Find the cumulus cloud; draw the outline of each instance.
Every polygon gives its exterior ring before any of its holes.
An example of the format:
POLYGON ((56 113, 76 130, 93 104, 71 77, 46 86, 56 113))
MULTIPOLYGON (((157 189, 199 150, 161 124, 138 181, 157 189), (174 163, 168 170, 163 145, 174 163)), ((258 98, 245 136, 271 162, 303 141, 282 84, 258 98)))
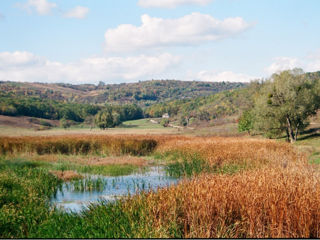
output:
POLYGON ((307 64, 306 65, 306 71, 310 71, 311 72, 316 71, 320 71, 320 49, 318 49, 318 50, 311 54, 307 55, 306 60, 307 64))
POLYGON ((132 57, 93 57, 81 60, 76 62, 63 64, 63 63, 51 61, 28 52, 2 52, 0 55, 0 80, 35 82, 58 82, 81 83, 97 83, 101 81, 112 83, 127 82, 150 78, 154 77, 165 72, 173 66, 179 63, 180 58, 167 53, 156 56, 147 56, 143 55, 132 57))
POLYGON ((18 3, 17 6, 29 12, 30 13, 33 11, 40 15, 49 15, 53 9, 57 7, 57 4, 46 0, 29 0, 25 3, 18 3))
POLYGON ((25 68, 25 67, 42 65, 45 63, 45 59, 34 55, 34 54, 27 52, 21 52, 17 51, 12 53, 10 52, 1 52, 0 55, 0 69, 1 71, 6 70, 13 70, 21 68, 25 68))
POLYGON ((218 72, 214 71, 200 71, 200 72, 196 74, 195 79, 200 81, 215 82, 249 82, 252 80, 256 79, 256 77, 240 73, 235 73, 231 71, 218 72))
POLYGON ((149 7, 160 8, 174 8, 178 6, 184 5, 188 5, 190 4, 195 5, 199 5, 203 6, 208 4, 213 1, 211 0, 139 0, 138 5, 145 8, 151 8, 149 7))
POLYGON ((273 63, 265 69, 265 73, 272 74, 281 71, 296 68, 301 68, 305 71, 309 72, 320 71, 320 51, 318 50, 313 53, 301 58, 289 57, 278 57, 273 59, 273 63))
POLYGON ((192 45, 204 42, 214 41, 225 38, 231 37, 244 31, 250 27, 250 24, 240 17, 228 18, 221 20, 216 19, 209 15, 198 13, 194 13, 175 19, 167 19, 150 17, 150 16, 146 14, 141 16, 142 26, 136 26, 129 24, 120 25, 116 28, 107 30, 105 34, 105 47, 106 51, 129 51, 141 49, 167 46, 174 45, 192 45))
POLYGON ((273 73, 289 69, 294 69, 292 68, 300 67, 301 65, 300 61, 296 58, 284 57, 278 57, 273 59, 274 61, 270 66, 265 69, 265 71, 269 74, 273 74, 273 73))
POLYGON ((78 6, 74 8, 64 14, 64 17, 69 18, 73 18, 82 19, 86 17, 89 11, 89 8, 81 6, 78 6))

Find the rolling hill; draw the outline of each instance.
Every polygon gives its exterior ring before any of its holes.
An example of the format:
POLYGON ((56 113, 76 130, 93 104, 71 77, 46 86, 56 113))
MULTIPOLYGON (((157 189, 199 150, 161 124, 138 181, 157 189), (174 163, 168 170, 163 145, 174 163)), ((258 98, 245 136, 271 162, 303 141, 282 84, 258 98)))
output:
POLYGON ((241 83, 233 83, 223 82, 219 83, 213 82, 182 81, 172 80, 152 80, 150 81, 143 81, 136 83, 107 84, 101 83, 99 85, 87 84, 83 84, 77 85, 60 83, 56 84, 40 83, 24 83, 0 81, 0 90, 1 96, 20 97, 20 96, 29 97, 35 97, 43 99, 67 102, 71 102, 93 104, 136 104, 142 107, 149 106, 155 103, 163 102, 180 99, 190 99, 201 96, 208 96, 226 90, 244 87, 247 84, 241 83))

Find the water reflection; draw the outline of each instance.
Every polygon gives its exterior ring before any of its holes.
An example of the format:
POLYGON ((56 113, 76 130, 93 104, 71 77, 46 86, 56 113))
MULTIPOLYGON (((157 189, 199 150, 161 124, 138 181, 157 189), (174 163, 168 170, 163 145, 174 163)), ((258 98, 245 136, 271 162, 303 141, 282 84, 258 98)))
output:
POLYGON ((92 175, 88 175, 85 179, 77 181, 65 183, 52 200, 53 204, 60 208, 70 211, 78 212, 80 211, 91 203, 97 202, 101 200, 113 201, 120 197, 129 194, 127 193, 134 194, 143 190, 147 191, 150 190, 154 190, 174 184, 178 181, 178 179, 167 176, 163 168, 161 167, 151 167, 150 170, 144 173, 137 173, 125 176, 115 177, 108 177, 92 175))

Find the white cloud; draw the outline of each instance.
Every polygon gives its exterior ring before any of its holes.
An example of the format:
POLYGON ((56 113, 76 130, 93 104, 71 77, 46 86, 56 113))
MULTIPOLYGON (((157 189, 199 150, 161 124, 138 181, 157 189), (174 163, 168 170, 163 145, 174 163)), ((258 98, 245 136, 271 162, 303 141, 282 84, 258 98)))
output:
POLYGON ((257 78, 255 77, 244 74, 231 72, 231 71, 218 72, 214 71, 201 71, 195 75, 195 80, 211 82, 250 82, 250 80, 253 80, 257 78))
POLYGON ((208 4, 213 1, 211 0, 139 0, 138 5, 145 8, 155 7, 156 8, 174 8, 178 6, 185 5, 193 4, 194 5, 199 5, 203 6, 208 4))
POLYGON ((89 11, 89 8, 81 6, 78 6, 74 8, 64 14, 64 17, 69 18, 73 18, 82 19, 86 17, 89 11))
POLYGON ((278 57, 273 59, 273 62, 269 67, 265 68, 265 72, 271 75, 272 74, 281 71, 296 68, 302 68, 304 71, 309 72, 320 71, 320 51, 318 50, 313 53, 301 58, 289 57, 278 57))
POLYGON ((12 53, 10 52, 1 52, 0 55, 0 70, 9 69, 13 69, 23 67, 41 65, 46 61, 42 58, 34 55, 34 54, 27 52, 21 52, 17 51, 12 53))
POLYGON ((142 80, 155 77, 164 73, 173 66, 178 65, 180 58, 167 53, 156 56, 147 56, 143 55, 132 57, 93 57, 85 59, 72 63, 62 64, 64 63, 50 61, 44 58, 39 57, 29 52, 2 52, 0 55, 0 80, 21 81, 32 82, 36 81, 41 82, 59 82, 82 83, 95 83, 102 81, 115 83, 142 80))
POLYGON ((306 60, 307 62, 306 71, 314 72, 315 71, 320 71, 320 49, 317 50, 311 54, 307 55, 306 60))
POLYGON ((106 51, 114 52, 119 51, 129 51, 141 49, 167 46, 174 45, 189 45, 218 40, 236 35, 244 31, 250 27, 250 25, 240 17, 228 18, 222 20, 218 20, 207 14, 193 13, 177 19, 171 19, 153 18, 146 14, 141 16, 142 25, 138 27, 130 24, 123 24, 114 29, 110 29, 106 31, 105 36, 106 51))
POLYGON ((39 15, 48 15, 51 13, 52 9, 57 7, 57 4, 46 0, 29 0, 25 3, 18 3, 17 6, 31 13, 34 9, 39 15))
POLYGON ((269 74, 273 74, 273 73, 289 69, 291 69, 302 66, 301 65, 301 64, 297 58, 283 57, 278 57, 273 59, 274 61, 270 66, 265 69, 265 71, 269 74))

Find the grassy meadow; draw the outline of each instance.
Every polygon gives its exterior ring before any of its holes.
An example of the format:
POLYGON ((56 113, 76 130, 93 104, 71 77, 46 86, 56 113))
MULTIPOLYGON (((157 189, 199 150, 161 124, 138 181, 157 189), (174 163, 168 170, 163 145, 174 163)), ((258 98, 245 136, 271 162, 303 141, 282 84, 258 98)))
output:
MULTIPOLYGON (((254 238, 293 237, 320 237, 320 178, 317 165, 311 164, 306 153, 287 143, 272 140, 232 137, 203 137, 155 134, 153 135, 76 134, 72 135, 0 137, 0 238, 116 238, 159 237, 163 238, 250 237, 254 238), (164 165, 168 175, 182 178, 177 185, 136 195, 125 197, 115 202, 100 202, 79 213, 65 212, 50 205, 50 198, 55 195, 65 181, 79 179, 75 188, 82 188, 81 181, 82 174, 87 173, 111 176, 127 175, 154 165, 164 165)), ((88 188, 100 188, 102 183, 93 182, 88 188)))

